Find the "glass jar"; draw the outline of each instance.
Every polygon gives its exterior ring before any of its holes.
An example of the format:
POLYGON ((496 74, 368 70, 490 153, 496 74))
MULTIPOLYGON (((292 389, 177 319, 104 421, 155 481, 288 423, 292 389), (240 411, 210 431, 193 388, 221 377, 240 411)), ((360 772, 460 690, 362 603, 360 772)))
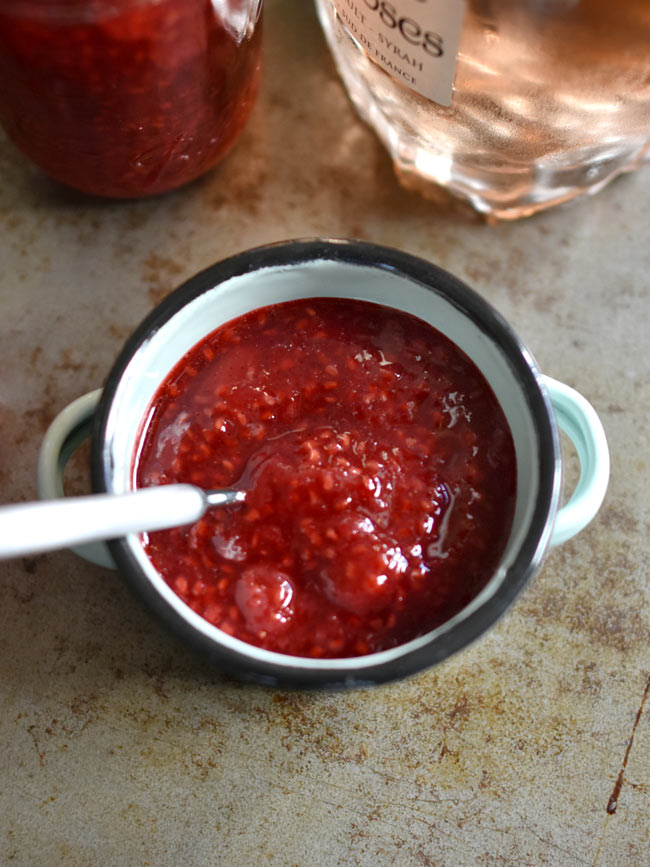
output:
POLYGON ((261 0, 0 0, 0 122, 21 151, 54 178, 87 193, 113 197, 133 197, 163 192, 194 179, 216 164, 235 142, 244 125, 258 91, 261 55, 261 0))
POLYGON ((619 173, 637 168, 650 153, 650 9, 646 0, 430 0, 315 0, 322 26, 347 90, 362 117, 375 129, 393 157, 400 180, 407 186, 434 197, 441 187, 468 200, 478 211, 500 218, 520 217, 600 188, 619 173))

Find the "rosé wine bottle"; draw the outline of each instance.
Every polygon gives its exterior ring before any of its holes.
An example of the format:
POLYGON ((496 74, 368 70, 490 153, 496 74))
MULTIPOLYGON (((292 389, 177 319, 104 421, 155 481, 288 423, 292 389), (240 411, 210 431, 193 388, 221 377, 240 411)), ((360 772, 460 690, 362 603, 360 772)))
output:
POLYGON ((600 189, 619 173, 638 168, 650 155, 650 2, 644 0, 390 0, 315 0, 321 23, 343 81, 361 117, 374 128, 392 156, 401 183, 435 199, 442 188, 470 202, 476 210, 494 218, 514 219, 600 189))

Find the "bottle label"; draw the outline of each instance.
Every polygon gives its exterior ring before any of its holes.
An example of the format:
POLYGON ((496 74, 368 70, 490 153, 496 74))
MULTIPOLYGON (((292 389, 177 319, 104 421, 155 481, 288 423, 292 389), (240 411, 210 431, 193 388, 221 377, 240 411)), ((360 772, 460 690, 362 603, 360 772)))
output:
POLYGON ((355 40, 371 59, 393 77, 423 96, 444 106, 449 106, 451 102, 459 41, 465 4, 464 0, 354 0, 331 0, 341 22, 351 37, 355 40))

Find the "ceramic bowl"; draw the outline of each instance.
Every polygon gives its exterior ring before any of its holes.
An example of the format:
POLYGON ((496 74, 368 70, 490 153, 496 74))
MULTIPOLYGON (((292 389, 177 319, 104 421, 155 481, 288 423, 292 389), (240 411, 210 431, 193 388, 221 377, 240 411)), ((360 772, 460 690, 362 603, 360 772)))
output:
POLYGON ((62 494, 60 467, 79 427, 93 417, 91 455, 93 490, 119 494, 131 489, 132 461, 143 421, 156 391, 178 360, 193 346, 220 325, 258 307, 293 299, 325 296, 361 299, 395 308, 417 316, 448 336, 482 371, 503 409, 514 439, 517 465, 517 493, 513 526, 504 554, 488 585, 460 613, 428 633, 391 650, 345 659, 306 659, 263 650, 228 635, 195 613, 173 592, 146 556, 140 536, 135 534, 110 542, 107 549, 79 549, 82 555, 117 568, 147 605, 178 635, 233 675, 266 684, 305 687, 366 685, 403 677, 440 662, 478 638, 509 608, 539 566, 546 550, 573 536, 595 516, 605 494, 609 471, 607 446, 602 426, 589 403, 571 388, 542 375, 529 350, 497 312, 485 300, 455 277, 426 261, 392 249, 360 242, 321 240, 285 242, 245 252, 207 268, 172 293, 139 326, 121 352, 103 388, 79 399, 59 416, 46 436, 39 463, 39 494, 47 498, 62 494), (558 424, 574 442, 581 462, 581 478, 568 503, 560 507, 562 464, 558 424))

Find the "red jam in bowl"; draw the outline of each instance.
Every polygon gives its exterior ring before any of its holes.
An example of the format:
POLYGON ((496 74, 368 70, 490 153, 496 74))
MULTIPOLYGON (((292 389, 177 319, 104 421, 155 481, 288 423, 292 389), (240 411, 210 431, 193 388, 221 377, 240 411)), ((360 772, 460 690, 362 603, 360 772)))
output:
POLYGON ((133 468, 136 487, 188 481, 204 488, 241 488, 248 493, 244 504, 209 511, 197 524, 145 535, 146 552, 158 571, 188 606, 226 633, 265 649, 305 657, 351 657, 391 648, 427 632, 459 612, 489 582, 504 550, 513 520, 516 474, 514 447, 508 424, 491 388, 472 361, 441 333, 409 314, 362 301, 320 298, 283 303, 253 311, 217 329, 189 352, 160 387, 143 431, 133 468))
POLYGON ((258 0, 248 0, 232 5, 203 0, 21 0, 0 2, 0 121, 16 145, 49 175, 87 193, 113 197, 133 197, 165 191, 199 176, 225 155, 241 132, 255 98, 260 78, 261 25, 246 28, 246 11, 258 8, 258 0))

